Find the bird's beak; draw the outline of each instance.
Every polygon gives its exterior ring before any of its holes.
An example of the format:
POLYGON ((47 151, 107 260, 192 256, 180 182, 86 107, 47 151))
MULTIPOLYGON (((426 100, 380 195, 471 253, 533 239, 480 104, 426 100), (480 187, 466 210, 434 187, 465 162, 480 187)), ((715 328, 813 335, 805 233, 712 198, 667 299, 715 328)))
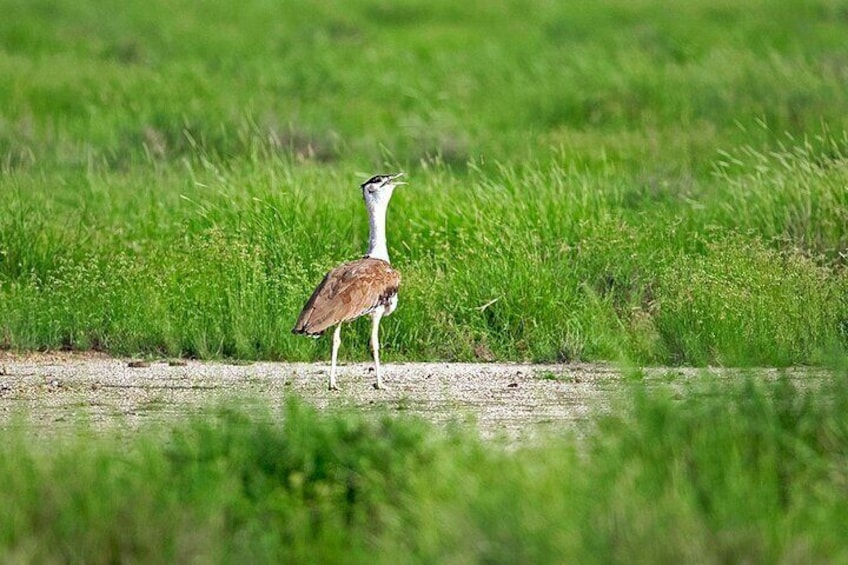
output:
POLYGON ((394 185, 396 186, 408 184, 406 182, 402 181, 397 181, 395 180, 404 175, 402 171, 391 176, 391 180, 394 185))

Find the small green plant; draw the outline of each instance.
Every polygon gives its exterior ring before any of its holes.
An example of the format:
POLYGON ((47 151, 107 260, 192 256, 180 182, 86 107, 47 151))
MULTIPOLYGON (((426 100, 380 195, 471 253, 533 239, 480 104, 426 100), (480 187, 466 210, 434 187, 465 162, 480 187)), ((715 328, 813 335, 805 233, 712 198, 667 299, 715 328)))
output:
POLYGON ((544 380, 557 381, 561 380, 561 375, 549 370, 545 370, 540 373, 540 378, 544 380))

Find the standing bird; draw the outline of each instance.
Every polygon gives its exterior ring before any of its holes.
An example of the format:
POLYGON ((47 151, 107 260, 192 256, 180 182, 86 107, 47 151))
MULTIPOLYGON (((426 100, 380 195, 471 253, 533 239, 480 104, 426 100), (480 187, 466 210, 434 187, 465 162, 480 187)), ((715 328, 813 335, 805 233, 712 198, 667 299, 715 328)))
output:
POLYGON ((335 326, 333 337, 329 389, 337 390, 335 375, 338 350, 341 342, 340 334, 341 324, 367 314, 372 316, 371 344, 375 366, 376 378, 375 388, 384 389, 379 358, 379 324, 382 317, 391 314, 397 306, 397 294, 401 278, 400 273, 391 267, 387 247, 385 225, 387 208, 395 187, 407 183, 396 180, 404 174, 402 173, 374 176, 361 185, 362 191, 369 217, 370 230, 368 251, 363 258, 339 266, 329 272, 314 291, 301 312, 293 329, 292 333, 320 337, 330 326, 335 326))

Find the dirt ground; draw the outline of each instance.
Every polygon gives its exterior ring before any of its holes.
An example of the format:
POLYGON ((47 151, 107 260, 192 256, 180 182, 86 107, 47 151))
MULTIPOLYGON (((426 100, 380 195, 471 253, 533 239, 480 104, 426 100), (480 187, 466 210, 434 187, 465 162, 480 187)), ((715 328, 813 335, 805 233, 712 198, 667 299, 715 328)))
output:
MULTIPOLYGON (((612 366, 597 364, 542 365, 479 363, 412 363, 384 365, 384 377, 389 390, 373 389, 374 376, 370 364, 342 365, 338 376, 340 391, 327 391, 328 365, 322 364, 257 362, 248 364, 190 361, 162 361, 136 362, 93 354, 54 353, 25 355, 0 354, 0 429, 23 425, 39 434, 72 430, 81 421, 89 421, 96 430, 116 427, 127 432, 147 423, 166 423, 179 417, 202 412, 226 401, 246 407, 263 406, 277 412, 289 396, 297 395, 322 411, 359 410, 377 414, 415 415, 438 424, 451 422, 474 425, 484 437, 502 437, 511 440, 574 428, 594 410, 607 410, 615 406, 616 393, 624 388, 625 376, 612 366)), ((691 369, 653 369, 650 374, 661 380, 690 378, 699 371, 691 369)))

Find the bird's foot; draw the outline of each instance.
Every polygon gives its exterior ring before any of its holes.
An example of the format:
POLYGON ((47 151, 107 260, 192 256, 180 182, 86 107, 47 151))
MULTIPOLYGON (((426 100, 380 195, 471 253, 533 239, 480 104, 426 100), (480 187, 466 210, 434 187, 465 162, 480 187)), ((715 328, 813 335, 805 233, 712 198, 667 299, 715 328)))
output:
POLYGON ((386 391, 389 390, 389 387, 382 383, 378 382, 377 382, 372 385, 374 389, 378 390, 382 390, 386 391))
POLYGON ((338 391, 339 389, 339 388, 335 383, 331 383, 330 385, 329 383, 328 390, 331 391, 338 391))

